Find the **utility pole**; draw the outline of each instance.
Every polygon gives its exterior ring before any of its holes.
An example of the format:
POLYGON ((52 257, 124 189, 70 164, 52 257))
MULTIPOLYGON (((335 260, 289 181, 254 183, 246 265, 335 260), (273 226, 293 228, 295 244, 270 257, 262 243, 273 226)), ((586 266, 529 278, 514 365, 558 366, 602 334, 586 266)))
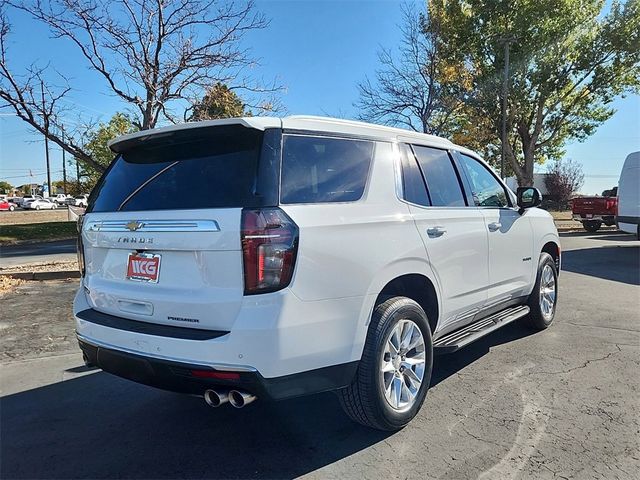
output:
POLYGON ((509 58, 510 44, 516 40, 513 36, 500 38, 504 43, 504 60, 505 58, 503 85, 502 99, 501 114, 502 118, 501 141, 501 161, 500 176, 504 181, 505 175, 506 143, 507 141, 507 117, 506 119, 507 112, 508 98, 509 76, 509 58))
POLYGON ((80 172, 78 159, 76 157, 76 176, 77 180, 78 196, 80 193, 80 172))
POLYGON ((44 137, 45 145, 45 149, 47 172, 47 178, 48 196, 52 196, 51 182, 49 153, 48 142, 49 124, 49 120, 45 109, 45 105, 44 88, 43 81, 41 81, 42 112, 45 132, 45 139, 44 137))
MULTIPOLYGON (((63 174, 63 194, 67 195, 67 186, 66 165, 66 161, 65 150, 63 147, 62 152, 63 174)), ((64 142, 64 128, 63 127, 61 133, 63 144, 64 142)))

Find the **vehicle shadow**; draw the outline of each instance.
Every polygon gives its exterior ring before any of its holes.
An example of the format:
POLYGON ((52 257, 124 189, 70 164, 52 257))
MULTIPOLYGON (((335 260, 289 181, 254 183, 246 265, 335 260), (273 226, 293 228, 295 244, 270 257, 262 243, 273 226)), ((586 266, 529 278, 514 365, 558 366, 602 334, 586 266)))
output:
POLYGON ((591 237, 595 239, 599 239, 603 237, 611 237, 612 240, 620 240, 625 235, 630 235, 626 233, 612 228, 604 228, 596 232, 589 232, 581 230, 577 231, 559 232, 559 237, 591 237))
POLYGON ((452 376, 490 352, 491 348, 503 344, 512 342, 532 335, 538 333, 536 330, 529 328, 520 321, 515 321, 478 340, 459 351, 452 354, 435 356, 431 384, 432 388, 452 376))
POLYGON ((217 409, 208 408, 202 399, 165 392, 126 381, 102 372, 98 372, 2 398, 0 415, 1 457, 0 478, 293 478, 337 461, 385 439, 391 434, 368 429, 350 422, 341 410, 336 395, 329 393, 281 402, 258 402, 240 411, 227 405, 217 409))
MULTIPOLYGON (((207 407, 201 398, 184 396, 139 385, 102 372, 98 372, 5 397, 0 400, 1 478, 293 478, 316 470, 354 454, 384 440, 392 434, 368 429, 353 423, 344 415, 334 394, 328 393, 280 402, 257 402, 240 411, 226 405, 218 409, 207 407)), ((533 333, 515 322, 455 354, 436 358, 432 385, 437 385, 487 353, 491 347, 518 339, 533 333)), ((67 371, 81 373, 87 369, 78 366, 67 371)))
POLYGON ((609 241, 622 242, 628 242, 637 241, 636 235, 623 232, 601 232, 601 234, 594 236, 592 235, 588 237, 589 239, 609 241))
POLYGON ((564 251, 562 255, 562 270, 619 282, 635 285, 640 285, 640 246, 607 246, 564 251))

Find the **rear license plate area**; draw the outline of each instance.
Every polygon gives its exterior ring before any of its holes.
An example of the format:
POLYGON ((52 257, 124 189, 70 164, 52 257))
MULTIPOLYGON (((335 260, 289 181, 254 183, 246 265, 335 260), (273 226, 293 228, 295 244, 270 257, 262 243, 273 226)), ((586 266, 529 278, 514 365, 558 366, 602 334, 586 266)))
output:
POLYGON ((162 255, 149 253, 130 253, 128 257, 126 278, 130 280, 144 282, 157 283, 159 279, 161 256, 162 255))

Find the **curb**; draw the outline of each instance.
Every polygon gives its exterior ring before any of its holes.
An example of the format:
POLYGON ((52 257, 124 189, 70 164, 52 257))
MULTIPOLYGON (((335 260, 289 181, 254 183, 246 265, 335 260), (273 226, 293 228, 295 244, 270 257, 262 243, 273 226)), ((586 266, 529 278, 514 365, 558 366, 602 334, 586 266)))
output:
POLYGON ((34 280, 36 281, 75 278, 80 278, 80 272, 77 270, 66 270, 64 271, 24 272, 4 273, 0 273, 0 277, 10 277, 25 280, 34 280))
POLYGON ((607 227, 603 227, 596 232, 587 232, 584 228, 580 227, 556 227, 558 233, 570 233, 575 232, 592 233, 592 234, 600 232, 617 232, 619 231, 615 228, 607 227))

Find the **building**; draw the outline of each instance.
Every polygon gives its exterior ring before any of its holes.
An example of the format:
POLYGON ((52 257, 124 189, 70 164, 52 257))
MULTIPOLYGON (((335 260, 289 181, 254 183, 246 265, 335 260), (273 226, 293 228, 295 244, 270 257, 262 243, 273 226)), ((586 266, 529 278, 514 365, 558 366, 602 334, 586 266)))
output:
MULTIPOLYGON (((549 174, 545 173, 533 173, 533 186, 539 190, 543 196, 548 194, 545 183, 545 177, 549 174)), ((512 177, 507 177, 506 181, 507 186, 514 192, 518 189, 518 182, 516 176, 512 177)))

